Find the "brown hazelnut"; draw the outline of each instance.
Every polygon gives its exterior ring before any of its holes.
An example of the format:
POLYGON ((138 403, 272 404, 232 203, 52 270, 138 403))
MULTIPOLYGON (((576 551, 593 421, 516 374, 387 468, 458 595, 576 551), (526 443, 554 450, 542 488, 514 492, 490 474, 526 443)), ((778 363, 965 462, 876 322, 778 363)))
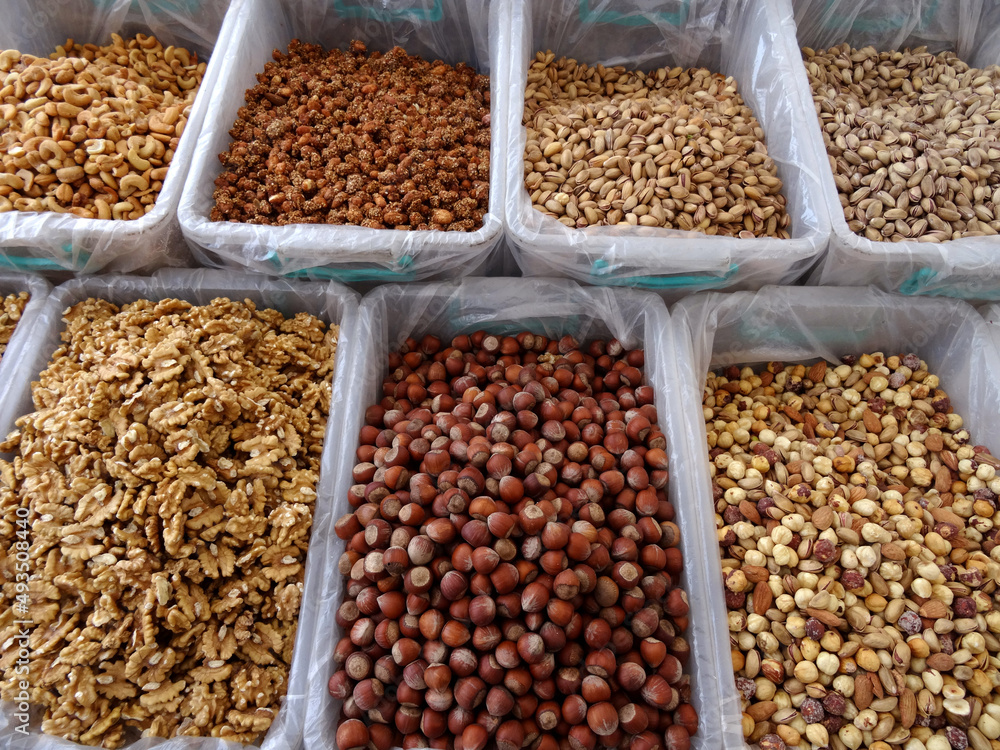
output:
POLYGON ((587 713, 587 723, 591 730, 597 735, 601 737, 608 736, 615 732, 619 725, 619 720, 618 713, 614 707, 610 702, 604 701, 590 706, 587 713))
POLYGON ((370 737, 368 728, 358 719, 349 719, 338 726, 336 734, 336 740, 338 748, 345 750, 362 750, 367 747, 370 737))

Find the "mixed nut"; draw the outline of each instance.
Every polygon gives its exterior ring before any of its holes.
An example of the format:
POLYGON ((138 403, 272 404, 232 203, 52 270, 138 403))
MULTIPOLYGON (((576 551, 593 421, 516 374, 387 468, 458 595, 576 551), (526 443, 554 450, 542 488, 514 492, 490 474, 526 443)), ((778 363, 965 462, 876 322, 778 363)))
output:
POLYGON ((355 40, 348 50, 330 50, 293 39, 286 55, 278 51, 257 77, 260 84, 247 91, 246 101, 230 133, 234 141, 220 157, 224 170, 216 180, 211 220, 273 225, 297 224, 348 224, 374 228, 471 231, 481 227, 488 207, 490 162, 490 80, 464 63, 452 66, 439 61, 427 62, 396 47, 388 52, 368 52, 364 44, 355 40))
POLYGON ((668 476, 665 436, 658 428, 652 387, 642 384, 643 350, 627 350, 615 339, 582 346, 569 335, 557 340, 526 332, 507 337, 479 331, 445 343, 431 334, 390 354, 381 402, 367 408, 348 499, 354 510, 336 521, 335 532, 347 545, 338 565, 346 580, 346 597, 335 614, 343 635, 335 646, 329 694, 343 701, 335 742, 340 750, 431 747, 461 750, 539 750, 613 748, 687 750, 700 718, 690 702, 687 595, 677 584, 684 564, 673 507, 665 493, 668 476))
POLYGON ((733 660, 746 740, 766 750, 800 747, 845 749, 988 750, 1000 744, 1000 612, 997 602, 1000 461, 972 439, 937 378, 917 355, 889 356, 878 352, 844 357, 839 366, 772 363, 761 369, 730 367, 708 376, 704 391, 704 408, 733 660))
POLYGON ((179 47, 165 47, 154 37, 140 34, 127 41, 114 33, 109 46, 81 45, 69 40, 46 59, 11 50, 0 50, 0 72, 4 76, 0 92, 0 211, 50 211, 88 218, 124 220, 140 218, 152 210, 181 137, 206 67, 195 54, 179 47))
POLYGON ((118 748, 135 732, 145 737, 210 736, 250 743, 268 729, 287 690, 330 395, 338 328, 303 313, 286 320, 280 312, 219 298, 201 307, 176 299, 134 302, 119 308, 104 300, 88 299, 67 309, 62 344, 32 387, 35 411, 19 419, 0 449, 16 456, 0 463, 0 696, 43 706, 42 731, 88 745, 118 748))
POLYGON ((29 300, 29 295, 26 291, 15 294, 6 295, 0 304, 0 357, 2 357, 29 300))
POLYGON ((523 120, 528 135, 524 158, 525 185, 534 208, 572 228, 600 225, 635 225, 700 231, 710 235, 789 238, 789 217, 774 161, 768 155, 761 126, 738 92, 735 80, 704 68, 663 68, 647 73, 620 67, 589 66, 548 52, 538 52, 528 71, 523 120))
POLYGON ((971 68, 950 51, 934 55, 921 48, 879 52, 872 47, 857 49, 845 44, 825 50, 802 49, 825 144, 847 224, 852 231, 871 240, 938 242, 967 237, 996 235, 1000 229, 1000 125, 1000 67, 993 65, 983 69, 971 68))

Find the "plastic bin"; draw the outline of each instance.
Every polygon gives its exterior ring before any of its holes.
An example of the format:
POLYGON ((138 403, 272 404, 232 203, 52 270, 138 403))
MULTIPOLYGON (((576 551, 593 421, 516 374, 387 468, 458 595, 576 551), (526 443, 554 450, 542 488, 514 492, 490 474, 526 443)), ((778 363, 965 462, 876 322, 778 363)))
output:
MULTIPOLYGON (((307 693, 311 690, 306 677, 317 619, 325 611, 317 606, 317 594, 323 584, 325 535, 332 532, 332 490, 336 457, 340 454, 342 411, 348 387, 352 353, 356 348, 359 295, 337 283, 305 283, 271 279, 253 275, 211 270, 163 270, 151 277, 123 276, 97 276, 72 280, 56 288, 33 321, 29 340, 22 340, 16 369, 10 375, 11 384, 0 403, 0 429, 4 435, 11 431, 17 418, 34 410, 29 386, 46 367, 64 329, 63 312, 69 306, 90 297, 102 298, 119 305, 141 299, 179 298, 202 305, 219 296, 253 300, 257 305, 275 308, 287 316, 304 311, 340 326, 336 367, 332 387, 331 408, 326 431, 301 606, 287 693, 272 725, 258 745, 265 750, 297 750, 301 745, 307 693)), ((19 724, 13 716, 12 702, 0 702, 0 747, 39 750, 79 750, 83 745, 39 732, 40 711, 35 711, 28 736, 12 730, 19 724)), ((217 738, 176 737, 171 739, 145 738, 125 747, 156 748, 163 750, 230 750, 244 746, 217 738)))
POLYGON ((52 288, 49 282, 40 276, 13 272, 0 272, 0 297, 25 291, 29 293, 29 299, 0 361, 0 404, 6 400, 7 391, 12 382, 12 375, 18 363, 26 353, 24 350, 25 342, 30 339, 40 313, 45 305, 52 288))
MULTIPOLYGON (((832 226, 832 236, 828 253, 807 279, 811 285, 872 285, 909 295, 938 295, 975 300, 1000 300, 1000 237, 971 237, 942 243, 898 242, 874 242, 849 230, 828 160, 804 65, 800 61, 789 84, 802 102, 808 126, 805 136, 822 164, 820 199, 826 203, 832 226)), ((857 0, 775 0, 783 17, 793 12, 798 32, 788 56, 801 61, 801 46, 823 49, 846 42, 857 48, 871 44, 881 51, 926 45, 932 53, 952 49, 974 68, 1000 63, 1000 44, 998 40, 1000 6, 991 10, 980 0, 953 2, 945 0, 885 0, 876 4, 857 0)))
MULTIPOLYGON (((679 404, 687 421, 687 442, 699 456, 686 473, 694 479, 692 498, 707 523, 712 524, 713 507, 706 432, 701 405, 705 378, 710 369, 733 365, 754 365, 774 360, 790 363, 824 359, 836 365, 844 354, 880 351, 889 354, 913 352, 921 356, 949 394, 956 412, 962 415, 975 443, 1000 451, 1000 426, 994 418, 1000 408, 1000 353, 983 318, 970 305, 956 300, 913 299, 872 289, 854 288, 797 288, 767 287, 755 293, 697 295, 672 307, 672 322, 677 349, 679 380, 668 385, 668 395, 679 404)), ((706 556, 715 570, 705 589, 711 611, 710 621, 716 625, 713 646, 723 656, 731 650, 717 544, 706 556)), ((745 747, 741 727, 740 703, 728 662, 723 682, 722 721, 723 747, 729 750, 745 747)))
MULTIPOLYGON (((191 257, 184 246, 175 214, 204 114, 213 95, 218 64, 209 64, 180 142, 153 210, 138 220, 121 221, 90 219, 50 212, 33 213, 13 211, 0 214, 0 266, 23 271, 67 271, 90 274, 101 270, 127 272, 187 264, 191 257)), ((150 32, 166 45, 182 46, 197 53, 200 61, 209 60, 217 41, 227 35, 222 23, 229 0, 202 0, 179 3, 174 0, 63 0, 57 3, 37 3, 30 0, 10 0, 5 6, 4 24, 0 28, 0 48, 13 48, 45 57, 70 38, 82 43, 106 44, 113 32, 126 36, 150 32)))
POLYGON ((525 275, 564 275, 590 284, 638 286, 658 291, 669 299, 702 289, 755 289, 770 283, 791 283, 803 275, 825 249, 830 230, 817 179, 820 163, 804 135, 801 110, 786 82, 798 60, 789 58, 782 37, 792 34, 790 19, 779 19, 770 3, 678 0, 657 4, 634 0, 611 5, 593 0, 547 2, 530 0, 510 3, 511 48, 507 111, 506 220, 517 261, 525 275), (769 155, 776 161, 791 220, 791 239, 715 237, 696 232, 642 227, 592 227, 573 231, 532 207, 524 183, 525 128, 522 124, 524 88, 529 64, 537 51, 546 50, 590 64, 618 65, 647 70, 663 66, 702 66, 736 77, 742 96, 763 127, 769 155))
MULTIPOLYGON (((685 570, 682 582, 691 599, 690 625, 686 634, 690 641, 693 702, 702 720, 693 745, 699 750, 719 747, 718 725, 713 720, 718 708, 718 666, 706 602, 700 594, 707 582, 704 560, 714 544, 714 531, 702 530, 696 508, 688 503, 690 487, 681 477, 698 461, 672 404, 663 397, 666 384, 674 379, 674 353, 665 306, 655 295, 636 291, 587 288, 568 281, 528 278, 512 280, 467 279, 461 283, 381 287, 363 300, 358 331, 361 337, 353 359, 341 433, 343 438, 336 471, 335 503, 339 516, 351 510, 347 498, 359 432, 366 407, 382 398, 381 385, 390 351, 397 349, 407 337, 435 333, 446 341, 457 334, 483 330, 506 334, 528 329, 552 337, 573 334, 580 342, 598 337, 616 336, 628 346, 645 346, 646 380, 655 387, 661 427, 667 436, 671 475, 668 491, 681 528, 685 570)), ((322 750, 334 746, 339 702, 331 698, 325 687, 332 672, 332 650, 342 634, 333 617, 345 591, 336 565, 346 543, 330 535, 332 542, 321 557, 326 560, 325 587, 319 599, 321 613, 308 680, 313 689, 308 698, 305 750, 322 750)))
POLYGON ((509 47, 509 30, 500 23, 499 5, 466 0, 415 0, 402 6, 369 0, 306 1, 235 0, 230 13, 238 43, 228 48, 218 90, 205 121, 179 212, 183 235, 199 260, 208 265, 240 266, 272 275, 335 279, 350 283, 443 279, 468 275, 496 248, 502 236, 501 211, 503 200, 500 147, 502 93, 506 69, 498 63, 509 47), (373 50, 387 50, 397 45, 428 60, 441 59, 450 64, 465 62, 491 77, 491 168, 489 209, 482 228, 473 232, 409 231, 348 226, 306 225, 271 226, 210 221, 215 179, 222 170, 217 156, 228 148, 237 111, 245 102, 245 90, 257 84, 256 77, 277 48, 283 51, 295 37, 330 48, 345 48, 356 38, 373 50))

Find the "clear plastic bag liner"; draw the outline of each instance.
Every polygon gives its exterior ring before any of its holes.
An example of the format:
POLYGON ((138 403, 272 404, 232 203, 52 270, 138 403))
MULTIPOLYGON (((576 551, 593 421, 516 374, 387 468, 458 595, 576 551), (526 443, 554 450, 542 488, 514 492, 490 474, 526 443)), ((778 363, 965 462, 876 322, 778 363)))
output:
POLYGON ((1000 304, 991 304, 980 307, 980 311, 986 321, 989 325, 990 329, 994 336, 998 347, 1000 347, 1000 304))
POLYGON ((755 288, 768 283, 790 283, 803 275, 826 247, 830 225, 817 185, 821 164, 803 137, 802 113, 786 82, 798 60, 789 58, 782 36, 792 34, 790 20, 777 17, 770 2, 671 1, 667 2, 591 0, 550 2, 509 3, 511 41, 506 140, 506 216, 515 258, 526 275, 560 275, 595 284, 628 284, 659 290, 667 299, 697 290, 713 288, 755 288), (653 70, 662 66, 701 66, 735 77, 741 94, 761 124, 770 156, 776 161, 791 220, 789 241, 770 238, 738 239, 670 229, 618 226, 571 229, 533 208, 523 180, 526 131, 522 123, 526 73, 537 51, 549 50, 587 64, 622 65, 632 69, 653 70))
MULTIPOLYGON (((336 366, 332 385, 331 408, 325 436, 309 552, 306 561, 305 582, 287 693, 270 729, 256 743, 263 750, 297 750, 301 745, 308 685, 307 670, 317 619, 324 612, 317 607, 317 595, 323 583, 325 537, 332 533, 333 509, 331 502, 335 460, 340 451, 342 412, 348 387, 349 361, 356 339, 359 294, 336 282, 307 283, 278 280, 255 275, 214 270, 185 270, 165 269, 150 277, 124 276, 93 276, 72 280, 56 288, 32 322, 29 336, 20 346, 16 370, 10 373, 10 383, 0 402, 0 432, 5 435, 13 429, 17 418, 34 410, 29 386, 47 366, 64 330, 63 313, 69 306, 93 296, 120 305, 140 299, 180 298, 201 305, 221 296, 239 300, 249 299, 259 306, 277 309, 287 317, 303 311, 340 326, 336 366)), ((14 716, 14 703, 0 702, 0 749, 18 750, 80 750, 83 745, 40 733, 41 708, 34 706, 28 735, 14 730, 22 723, 14 716)), ((212 737, 178 737, 170 739, 142 738, 125 745, 132 750, 241 750, 245 745, 212 737)))
POLYGON ((509 30, 500 23, 499 4, 464 0, 409 0, 391 4, 367 0, 300 0, 235 0, 230 13, 238 42, 226 47, 220 85, 207 115, 178 215, 185 237, 199 262, 209 265, 234 265, 273 275, 288 274, 331 277, 346 281, 408 281, 468 275, 502 238, 503 181, 499 141, 505 70, 498 62, 509 48, 509 30), (276 49, 286 51, 290 40, 297 38, 329 49, 345 47, 358 38, 372 50, 386 51, 397 45, 428 60, 440 59, 450 64, 465 62, 491 77, 491 167, 489 209, 481 228, 473 232, 409 231, 361 227, 300 224, 276 226, 210 221, 215 179, 222 171, 218 156, 230 147, 230 130, 250 88, 276 49))
MULTIPOLYGON (((191 263, 176 217, 177 207, 204 113, 213 95, 216 65, 209 65, 153 210, 138 220, 119 221, 80 218, 68 213, 12 211, 0 214, 0 266, 19 270, 92 272, 107 270, 125 272, 191 263)), ((228 0, 199 0, 195 3, 172 0, 62 0, 40 3, 29 0, 9 0, 5 6, 4 24, 0 28, 0 48, 16 48, 22 52, 46 57, 71 38, 80 43, 109 44, 113 32, 126 36, 153 32, 164 45, 184 46, 198 53, 200 61, 208 60, 220 34, 228 0)))
MULTIPOLYGON (((535 278, 515 279, 474 279, 456 283, 380 287, 361 302, 358 345, 353 350, 340 453, 337 462, 334 502, 338 516, 352 511, 346 497, 351 484, 358 436, 367 406, 381 400, 388 354, 399 347, 408 336, 438 335, 446 344, 457 334, 480 330, 508 334, 528 330, 553 338, 571 334, 582 343, 593 338, 615 336, 631 347, 645 347, 645 377, 655 390, 660 426, 667 435, 671 477, 667 492, 676 509, 686 567, 681 582, 692 600, 688 635, 693 653, 688 668, 692 674, 693 702, 702 720, 698 733, 693 739, 695 749, 717 748, 720 743, 716 722, 719 667, 702 595, 709 576, 703 562, 715 539, 698 528, 697 509, 688 506, 688 484, 679 478, 696 459, 685 427, 675 417, 675 407, 664 398, 666 384, 674 380, 675 353, 665 307, 660 299, 651 293, 578 286, 575 282, 535 278)), ((334 535, 326 535, 330 543, 322 558, 326 561, 325 586, 317 602, 321 610, 308 680, 312 688, 307 701, 305 750, 324 750, 334 746, 340 703, 329 696, 326 685, 334 670, 331 653, 342 634, 333 617, 344 596, 343 578, 338 572, 338 560, 346 545, 334 535)))
POLYGON ((914 299, 869 288, 765 287, 756 293, 704 294, 685 299, 671 309, 679 378, 668 385, 668 396, 680 407, 687 422, 687 440, 696 457, 684 477, 694 480, 690 495, 704 522, 712 527, 713 548, 706 550, 708 564, 713 570, 705 589, 711 611, 710 622, 715 625, 714 648, 727 659, 722 686, 722 746, 728 750, 743 748, 740 704, 728 661, 730 646, 718 547, 714 533, 714 507, 708 463, 707 436, 701 406, 705 378, 710 369, 733 365, 757 365, 775 360, 791 363, 824 360, 838 366, 842 355, 879 351, 887 355, 915 352, 927 362, 930 372, 940 377, 941 385, 972 435, 973 442, 1000 452, 1000 428, 995 417, 1000 407, 1000 353, 983 318, 966 302, 943 299, 914 299))
POLYGON ((52 288, 50 283, 40 276, 35 275, 0 271, 0 297, 25 292, 29 292, 29 298, 0 361, 0 403, 4 402, 17 364, 24 354, 24 345, 30 338, 38 317, 46 302, 52 288))
MULTIPOLYGON (((831 218, 832 236, 828 253, 810 274, 807 282, 819 285, 873 285, 910 295, 939 295, 975 300, 1000 300, 1000 237, 970 237, 941 243, 901 242, 874 242, 849 230, 827 156, 804 65, 799 62, 789 82, 803 105, 807 127, 805 137, 823 165, 820 195, 831 218)), ((783 16, 793 12, 797 28, 797 39, 793 37, 789 57, 801 61, 801 45, 821 50, 846 42, 857 48, 871 44, 882 51, 924 45, 933 53, 954 49, 963 60, 976 67, 1000 63, 999 8, 988 11, 981 0, 886 0, 875 4, 858 0, 774 0, 783 16)))

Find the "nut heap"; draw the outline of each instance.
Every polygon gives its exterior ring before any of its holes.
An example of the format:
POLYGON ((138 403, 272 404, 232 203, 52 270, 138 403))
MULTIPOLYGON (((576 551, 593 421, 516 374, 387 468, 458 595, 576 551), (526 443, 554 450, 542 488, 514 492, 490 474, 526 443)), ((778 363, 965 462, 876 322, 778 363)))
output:
POLYGON ((995 235, 1000 229, 1000 125, 1000 67, 971 68, 950 51, 934 56, 923 47, 912 50, 879 52, 870 46, 857 51, 846 44, 826 50, 802 49, 818 117, 846 220, 852 231, 871 240, 940 242, 965 237, 995 235))
POLYGON ((273 225, 296 224, 348 224, 376 228, 472 231, 481 227, 488 207, 490 162, 490 81, 463 62, 454 67, 438 61, 430 63, 397 47, 386 53, 368 53, 364 44, 355 40, 348 51, 331 50, 293 40, 286 55, 275 49, 274 58, 257 77, 260 84, 247 91, 245 104, 230 133, 234 141, 220 157, 224 171, 217 179, 211 220, 273 225))
POLYGON ((525 184, 535 208, 571 227, 620 224, 702 231, 708 235, 788 238, 789 217, 774 161, 767 155, 763 130, 737 91, 736 80, 704 69, 661 68, 649 73, 599 65, 593 67, 540 51, 528 71, 523 123, 527 128, 525 184))
POLYGON ((26 291, 21 293, 8 295, 3 298, 0 310, 0 357, 4 353, 18 323, 29 300, 29 295, 26 291))
POLYGON ((687 750, 698 723, 684 669, 690 649, 682 634, 688 622, 688 596, 675 584, 684 567, 673 507, 666 498, 667 458, 650 387, 642 384, 643 350, 626 351, 617 340, 592 342, 584 351, 569 335, 557 341, 529 333, 503 337, 478 332, 457 337, 447 346, 434 336, 407 341, 399 353, 391 353, 382 402, 367 409, 349 500, 355 511, 336 522, 336 533, 348 543, 339 568, 349 581, 335 620, 345 633, 335 649, 329 692, 344 703, 336 740, 339 750, 429 747, 459 750, 540 750, 614 748, 687 750))
POLYGON ((32 389, 36 411, 20 419, 0 450, 17 454, 12 462, 0 461, 0 661, 2 698, 44 705, 42 731, 85 744, 116 748, 137 730, 144 736, 212 736, 248 743, 268 729, 285 693, 298 616, 338 330, 304 313, 285 320, 281 313, 219 298, 200 308, 179 300, 139 301, 119 308, 92 298, 68 309, 62 344, 32 389))
POLYGON ((98 219, 139 219, 153 208, 184 129, 206 67, 193 52, 171 46, 164 49, 155 37, 140 35, 126 41, 113 33, 110 46, 79 45, 69 40, 47 59, 8 50, 0 51, 0 70, 5 76, 0 94, 0 211, 51 211, 98 219))
POLYGON ((704 402, 736 684, 742 702, 744 736, 765 750, 795 747, 890 750, 990 750, 1000 746, 1000 622, 995 585, 1000 572, 997 458, 973 443, 936 377, 917 355, 844 357, 839 367, 770 364, 761 372, 733 367, 707 378, 704 402))

